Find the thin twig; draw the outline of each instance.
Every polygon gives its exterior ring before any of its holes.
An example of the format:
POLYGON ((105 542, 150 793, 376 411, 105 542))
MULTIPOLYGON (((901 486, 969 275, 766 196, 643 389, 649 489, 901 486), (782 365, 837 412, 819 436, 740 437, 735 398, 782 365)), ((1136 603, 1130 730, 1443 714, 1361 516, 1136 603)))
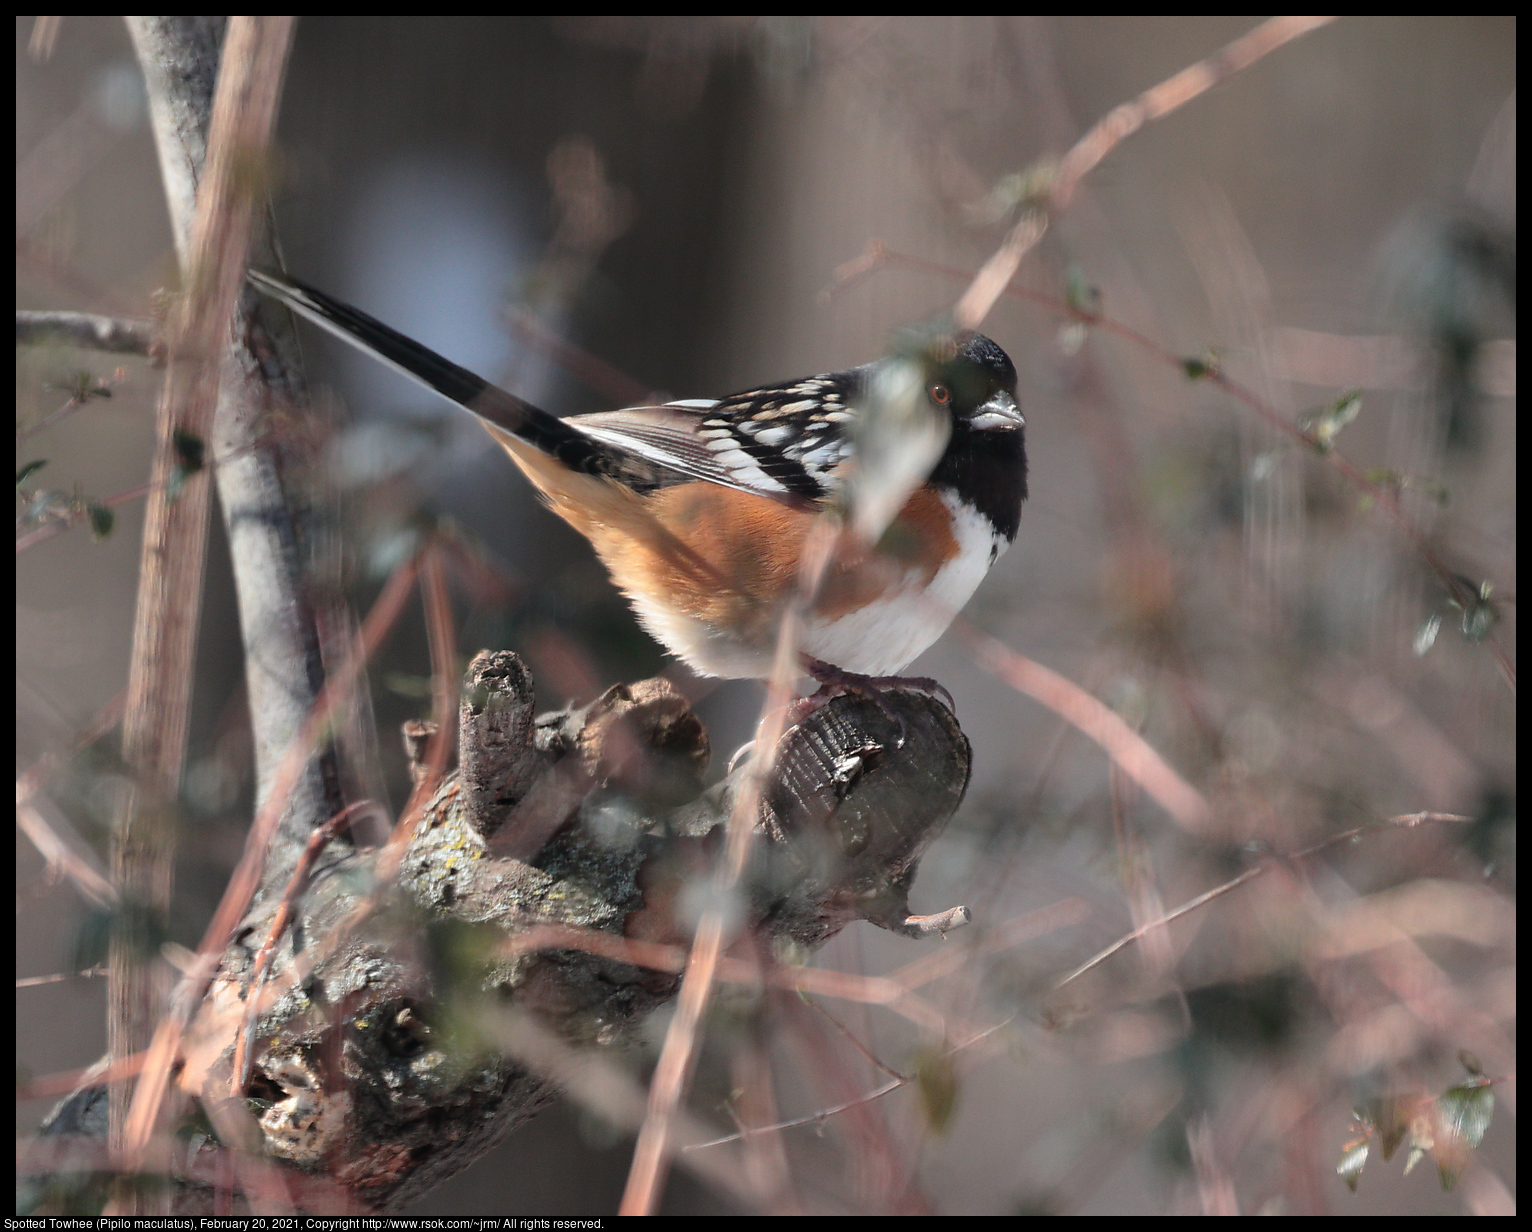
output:
MULTIPOLYGON (((750 1128, 749 1134, 774 1132, 811 1125, 819 1125, 832 1117, 873 1102, 906 1085, 911 1079, 901 1077, 893 1079, 881 1086, 854 1099, 826 1107, 805 1116, 750 1128)), ((738 1132, 682 1147, 683 1151, 690 1152, 743 1140, 746 1133, 738 1132)))
POLYGON ((886 1117, 860 1100, 864 1091, 818 1018, 810 1015, 801 997, 779 997, 775 1010, 785 1019, 786 1039, 794 1054, 794 1065, 818 1102, 829 1105, 850 1104, 846 1111, 848 1122, 841 1130, 844 1148, 865 1178, 852 1181, 859 1206, 876 1205, 891 1213, 932 1212, 916 1190, 916 1166, 886 1117))
MULTIPOLYGON (((71 509, 67 515, 16 540, 16 550, 19 554, 77 526, 89 516, 89 511, 82 502, 80 507, 71 509)), ((250 454, 272 443, 264 438, 235 448, 207 461, 203 468, 216 472, 218 468, 250 454)), ((151 481, 89 503, 112 508, 156 491, 157 484, 151 481)), ((186 476, 177 472, 160 481, 157 487, 164 489, 178 488, 186 476)))
POLYGON ((120 900, 117 887, 93 867, 70 845, 65 842, 29 798, 18 802, 16 809, 17 825, 47 862, 48 867, 65 875, 88 901, 105 910, 113 909, 120 900))
POLYGON ((976 663, 1061 716, 1105 750, 1115 766, 1137 783, 1190 833, 1204 833, 1212 817, 1207 800, 1166 762, 1162 756, 1114 711, 1069 679, 1014 651, 960 616, 951 626, 973 656, 976 663))
POLYGON ((76 979, 98 978, 107 974, 107 969, 103 966, 98 965, 76 972, 57 973, 41 976, 18 978, 15 984, 17 989, 61 983, 76 979))
POLYGON ((1427 823, 1468 823, 1474 819, 1462 815, 1432 812, 1421 812, 1396 817, 1343 832, 1286 856, 1270 856, 1262 863, 1246 870, 1234 878, 1195 897, 1173 911, 1134 930, 1107 947, 1057 981, 1053 986, 1055 991, 1070 983, 1129 945, 1265 874, 1273 868, 1312 857, 1332 848, 1387 830, 1410 829, 1427 823))
POLYGON ((1291 40, 1331 22, 1334 17, 1299 17, 1273 17, 1213 55, 1189 67, 1110 112, 1078 140, 1057 166, 1045 209, 1029 208, 977 275, 954 308, 954 320, 960 328, 974 329, 982 322, 1014 276, 1024 256, 1044 235, 1050 218, 1067 208, 1081 181, 1113 148, 1145 124, 1163 117, 1291 40))
POLYGON ((375 807, 374 801, 361 801, 349 806, 328 820, 313 832, 290 878, 253 965, 246 989, 244 1016, 236 1039, 231 1078, 233 1096, 240 1097, 247 1090, 250 1077, 251 1039, 259 1012, 260 991, 277 946, 290 921, 298 899, 306 886, 310 872, 325 847, 359 810, 375 807))
MULTIPOLYGON (((1317 452, 1352 485, 1370 497, 1375 505, 1384 509, 1459 606, 1468 609, 1479 597, 1442 560, 1427 536, 1408 515, 1397 491, 1392 485, 1376 482, 1347 458, 1285 418, 1252 391, 1223 374, 1216 366, 1206 366, 1199 375, 1247 406, 1265 421, 1289 437, 1317 452)), ((1516 668, 1492 631, 1484 640, 1507 685, 1515 692, 1516 687, 1516 668)))
POLYGON ((443 779, 457 730, 456 713, 459 680, 452 615, 446 580, 444 552, 434 541, 425 545, 420 554, 421 587, 432 666, 433 710, 434 729, 428 741, 424 772, 416 783, 396 825, 377 861, 376 874, 380 883, 388 883, 397 872, 427 806, 443 779))
MULTIPOLYGON (((566 1097, 607 1123, 625 1129, 638 1130, 645 1116, 645 1092, 624 1067, 601 1055, 602 1050, 580 1049, 563 1039, 532 1014, 511 1009, 487 1013, 482 1021, 500 1049, 558 1086, 566 1097)), ((685 1165, 701 1178, 747 1206, 758 1198, 746 1187, 739 1158, 726 1156, 712 1161, 706 1156, 687 1156, 685 1165)), ((682 1109, 677 1114, 677 1136, 687 1143, 702 1141, 711 1129, 682 1109)))
MULTIPOLYGON (((84 508, 70 510, 67 517, 23 535, 16 540, 16 555, 20 554, 77 526, 88 518, 88 510, 84 508)), ((92 503, 107 508, 112 508, 148 494, 155 489, 151 482, 138 485, 92 503)))
POLYGON ((16 314, 17 345, 38 345, 48 343, 61 343, 80 348, 112 353, 149 355, 155 340, 155 329, 153 321, 68 311, 18 310, 16 314))
POLYGON ((1121 141, 1147 123, 1163 117, 1287 43, 1335 20, 1333 16, 1275 16, 1205 59, 1185 69, 1109 113, 1081 138, 1060 162, 1050 193, 1050 206, 1055 213, 1067 207, 1082 179, 1121 141))
POLYGON ((138 1053, 103 1067, 99 1062, 87 1067, 41 1076, 17 1085, 17 1101, 54 1098, 71 1093, 87 1080, 93 1086, 118 1084, 137 1075, 142 1069, 146 1059, 146 1053, 138 1053))
POLYGON ((125 1132, 123 1150, 132 1158, 142 1153, 150 1139, 185 1029, 201 999, 234 930, 259 885, 271 840, 312 753, 330 727, 334 710, 346 701, 356 678, 396 622, 413 587, 419 561, 413 557, 392 575, 362 625, 356 653, 327 683, 298 734, 289 745, 272 779, 271 790, 248 831, 244 851, 198 947, 198 966, 184 976, 173 999, 171 1011, 162 1018, 150 1047, 150 1061, 134 1095, 133 1106, 125 1132))
MULTIPOLYGON (((949 1035, 954 1021, 903 983, 893 979, 772 963, 762 963, 720 955, 714 965, 714 978, 719 982, 754 988, 769 986, 789 991, 866 1004, 882 1005, 937 1036, 949 1035)), ((500 952, 507 958, 553 949, 570 949, 633 964, 648 969, 677 973, 690 969, 688 952, 679 946, 625 938, 594 930, 565 925, 536 925, 508 941, 500 952)))
POLYGON ((922 955, 889 974, 888 979, 908 989, 919 988, 973 961, 976 957, 997 952, 1035 939, 1058 929, 1082 922, 1090 913, 1090 906, 1082 898, 1072 897, 1033 911, 975 936, 973 945, 956 944, 942 947, 922 955))
POLYGON ((711 900, 698 925, 677 1003, 650 1086, 648 1106, 619 1210, 619 1214, 650 1214, 657 1206, 668 1166, 670 1129, 695 1062, 698 1027, 710 997, 722 953, 730 908, 747 860, 754 833, 764 783, 774 764, 777 746, 784 732, 792 684, 800 673, 798 650, 804 615, 820 586, 842 534, 838 518, 821 515, 810 530, 800 559, 796 600, 782 617, 763 715, 756 728, 755 746, 762 754, 753 759, 727 822, 724 857, 714 881, 711 900))
MULTIPOLYGON (((171 326, 170 362, 157 415, 151 494, 144 533, 123 739, 123 759, 136 775, 124 793, 114 829, 113 874, 122 894, 158 912, 169 906, 173 831, 161 814, 177 793, 184 763, 212 481, 205 468, 189 475, 172 491, 170 478, 182 469, 180 441, 187 437, 207 441, 259 203, 249 169, 264 153, 274 126, 281 80, 293 27, 293 17, 233 17, 226 36, 209 129, 207 161, 198 191, 189 262, 184 271, 188 291, 171 326)), ((162 1008, 154 982, 129 937, 114 937, 108 1033, 110 1055, 118 1059, 143 1050, 155 1035, 162 1008)), ((129 1092, 111 1091, 109 1141, 114 1148, 128 1148, 129 1092)), ((139 1126, 140 1141, 147 1142, 153 1123, 139 1126)))
POLYGON ((802 1213, 791 1195, 791 1169, 781 1136, 776 1134, 751 1132, 753 1125, 769 1123, 779 1118, 769 1048, 757 1032, 751 1032, 734 1047, 730 1068, 733 1091, 725 1109, 737 1130, 745 1135, 743 1144, 747 1179, 758 1194, 765 1213, 777 1214, 802 1213))
POLYGON ((125 690, 107 703, 79 733, 66 753, 52 752, 45 754, 18 776, 16 781, 17 823, 50 866, 68 876, 87 898, 101 907, 109 907, 116 902, 116 888, 66 841, 31 803, 61 762, 79 752, 109 732, 121 719, 126 697, 125 690))
MULTIPOLYGON (((1349 483, 1389 516, 1455 601, 1464 608, 1477 599, 1458 574, 1444 563, 1427 535, 1410 519, 1394 486, 1376 481, 1332 446, 1292 422, 1253 391, 1224 373, 1216 363, 1189 359, 1119 321, 1034 289, 1007 285, 1001 293, 1040 304, 1072 320, 1124 339, 1172 368, 1198 379, 1206 380, 1235 399, 1284 436, 1321 457, 1349 483)), ((833 298, 886 265, 897 265, 946 277, 969 279, 967 271, 890 250, 874 238, 861 256, 838 266, 830 282, 820 293, 821 299, 833 298)), ((1515 690, 1517 671, 1493 630, 1485 640, 1490 653, 1508 686, 1515 690)))
MULTIPOLYGON (((751 1127, 749 1133, 756 1134, 820 1124, 832 1117, 875 1101, 909 1083, 912 1078, 898 1078, 857 1098, 824 1108, 806 1116, 762 1126, 751 1127)), ((958 1055, 1010 1025, 1013 1019, 1008 1019, 981 1031, 961 1043, 949 1047, 940 1054, 943 1058, 958 1055)), ((744 1134, 736 1133, 683 1147, 682 1151, 689 1152, 722 1145, 741 1140, 744 1134)))
POLYGON ((894 1069, 883 1061, 846 1026, 841 1022, 816 1000, 810 999, 809 1004, 834 1026, 839 1033, 873 1066, 894 1078, 907 1082, 910 1077, 894 1069))
POLYGON ((91 399, 87 393, 86 397, 71 395, 58 409, 31 426, 17 431, 16 440, 18 445, 39 432, 60 422, 68 416, 90 404, 91 399))

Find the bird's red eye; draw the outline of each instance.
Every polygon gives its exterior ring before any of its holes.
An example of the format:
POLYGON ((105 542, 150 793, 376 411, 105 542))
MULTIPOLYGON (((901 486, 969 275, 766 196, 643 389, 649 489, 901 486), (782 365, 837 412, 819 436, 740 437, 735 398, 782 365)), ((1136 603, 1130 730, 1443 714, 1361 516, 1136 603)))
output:
POLYGON ((944 385, 936 384, 931 387, 930 394, 933 401, 940 405, 945 405, 950 402, 950 392, 944 385))

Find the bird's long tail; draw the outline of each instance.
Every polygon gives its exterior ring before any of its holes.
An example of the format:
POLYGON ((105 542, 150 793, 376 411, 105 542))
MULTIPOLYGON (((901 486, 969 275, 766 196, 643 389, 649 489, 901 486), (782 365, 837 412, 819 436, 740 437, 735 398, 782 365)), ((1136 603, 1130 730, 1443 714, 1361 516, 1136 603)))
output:
POLYGON ((660 524, 625 483, 605 481, 621 478, 632 463, 619 452, 543 410, 512 395, 359 310, 298 281, 250 269, 248 276, 252 285, 348 343, 474 414, 538 489, 556 513, 589 538, 600 524, 623 527, 627 533, 708 586, 722 585, 717 570, 678 539, 672 530, 660 524))
POLYGON ((299 281, 251 269, 247 275, 253 286, 365 353, 427 387, 478 417, 498 439, 507 434, 579 473, 602 475, 614 473, 614 461, 607 447, 545 411, 509 393, 357 309, 299 281))

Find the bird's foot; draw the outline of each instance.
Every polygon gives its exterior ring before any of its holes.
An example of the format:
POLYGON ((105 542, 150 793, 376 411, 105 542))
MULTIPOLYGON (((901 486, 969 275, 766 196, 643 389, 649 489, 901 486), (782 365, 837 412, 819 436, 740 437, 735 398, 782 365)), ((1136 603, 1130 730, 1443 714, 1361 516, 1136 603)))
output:
POLYGON ((912 691, 934 698, 955 713, 955 704, 948 690, 934 679, 924 677, 872 676, 847 671, 804 654, 804 669, 821 685, 817 692, 794 703, 788 715, 790 725, 799 722, 836 696, 853 693, 867 698, 899 726, 898 746, 902 748, 908 731, 903 717, 886 695, 891 691, 912 691))
POLYGON ((877 701, 884 692, 900 690, 918 692, 941 702, 955 714, 955 703, 949 691, 934 678, 906 676, 870 676, 848 671, 806 655, 803 658, 806 671, 822 686, 816 696, 822 696, 827 700, 831 697, 845 693, 856 693, 877 701))

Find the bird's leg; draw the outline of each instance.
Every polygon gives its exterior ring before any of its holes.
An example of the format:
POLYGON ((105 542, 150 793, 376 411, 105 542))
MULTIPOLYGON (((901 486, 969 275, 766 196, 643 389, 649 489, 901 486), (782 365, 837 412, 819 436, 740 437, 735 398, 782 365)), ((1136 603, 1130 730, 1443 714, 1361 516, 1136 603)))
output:
POLYGON ((947 708, 955 713, 955 703, 949 691, 935 679, 923 677, 887 676, 869 676, 847 671, 807 655, 803 655, 805 670, 822 686, 815 696, 827 699, 841 693, 857 693, 877 702, 882 693, 893 690, 904 690, 920 692, 942 701, 947 708))
POLYGON ((789 713, 789 723, 800 722, 816 709, 836 696, 851 693, 866 697, 899 726, 898 747, 902 747, 908 732, 903 717, 887 696, 888 691, 903 690, 920 692, 939 700, 955 713, 955 705, 949 692, 938 682, 931 678, 890 676, 876 677, 846 671, 805 654, 802 658, 806 670, 821 686, 816 693, 795 703, 789 713))

